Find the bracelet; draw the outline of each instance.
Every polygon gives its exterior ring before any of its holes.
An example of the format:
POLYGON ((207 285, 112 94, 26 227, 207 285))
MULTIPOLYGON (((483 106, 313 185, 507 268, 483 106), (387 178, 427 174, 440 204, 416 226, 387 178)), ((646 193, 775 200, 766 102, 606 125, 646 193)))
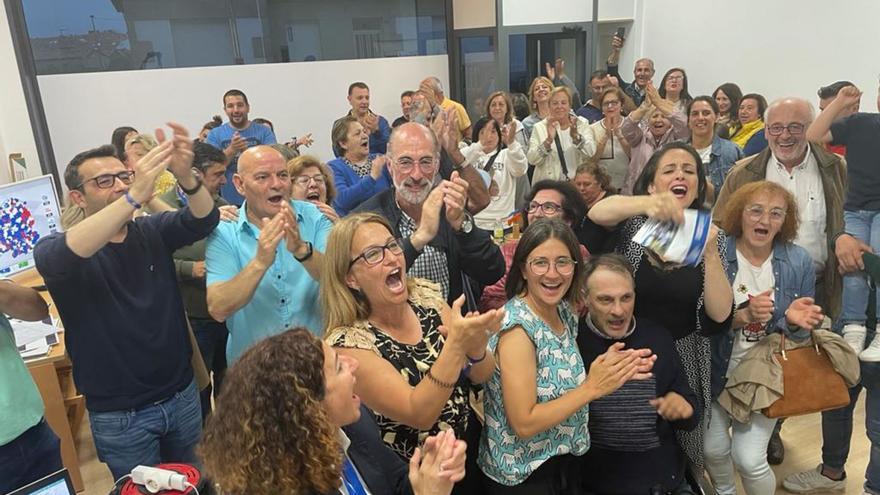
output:
POLYGON ((487 356, 487 349, 484 349, 482 356, 476 359, 470 357, 470 356, 466 355, 466 358, 468 362, 468 367, 481 362, 485 360, 487 356))
POLYGON ((444 382, 440 380, 433 376, 429 368, 426 373, 426 378, 437 386, 443 388, 451 389, 455 387, 456 383, 454 382, 448 383, 450 382, 444 382))
POLYGON ((129 191, 125 191, 124 197, 128 203, 132 206, 137 210, 141 209, 142 205, 135 200, 131 195, 129 191))
POLYGON ((178 185, 183 192, 188 196, 191 196, 195 194, 200 190, 203 185, 203 182, 200 176, 194 174, 194 178, 196 179, 196 185, 192 188, 188 189, 178 182, 178 185))

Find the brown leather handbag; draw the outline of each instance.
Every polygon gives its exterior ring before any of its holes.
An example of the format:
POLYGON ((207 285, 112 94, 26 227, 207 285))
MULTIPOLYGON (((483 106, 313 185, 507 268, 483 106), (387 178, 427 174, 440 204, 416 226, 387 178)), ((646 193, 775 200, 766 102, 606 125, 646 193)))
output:
POLYGON ((784 389, 783 396, 761 412, 768 418, 779 418, 802 415, 843 407, 849 404, 850 400, 848 389, 842 376, 835 371, 828 356, 811 335, 812 345, 786 350, 785 346, 786 338, 782 335, 779 351, 774 353, 782 368, 784 389))

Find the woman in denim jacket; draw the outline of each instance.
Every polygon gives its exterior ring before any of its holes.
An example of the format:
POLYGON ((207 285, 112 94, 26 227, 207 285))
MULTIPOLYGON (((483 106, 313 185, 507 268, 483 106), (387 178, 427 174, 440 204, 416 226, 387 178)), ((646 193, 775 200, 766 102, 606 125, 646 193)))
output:
POLYGON ((824 319, 821 308, 814 304, 815 274, 812 261, 806 250, 790 242, 796 235, 798 227, 797 205, 793 196, 779 184, 760 180, 740 188, 728 201, 721 216, 721 227, 728 233, 727 274, 732 285, 736 309, 730 331, 712 336, 712 406, 704 447, 705 463, 718 495, 736 494, 734 465, 741 476, 746 494, 774 493, 776 484, 774 474, 767 461, 766 449, 776 421, 758 412, 752 413, 749 423, 745 424, 732 419, 716 400, 730 374, 748 350, 768 334, 782 332, 794 339, 808 338, 810 330, 824 319))

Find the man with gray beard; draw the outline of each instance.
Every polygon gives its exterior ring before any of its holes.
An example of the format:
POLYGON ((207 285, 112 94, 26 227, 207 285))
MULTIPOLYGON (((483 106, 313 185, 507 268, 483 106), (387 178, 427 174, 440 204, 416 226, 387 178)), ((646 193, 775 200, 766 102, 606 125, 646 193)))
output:
POLYGON ((464 292, 463 274, 483 286, 492 284, 504 275, 505 265, 500 250, 491 240, 489 232, 476 227, 465 205, 468 192, 468 182, 461 178, 457 171, 452 172, 449 180, 442 180, 434 187, 434 182, 439 170, 440 144, 432 131, 421 123, 409 122, 394 129, 389 140, 387 153, 393 186, 363 203, 355 210, 374 212, 384 216, 390 223, 395 235, 401 239, 409 276, 424 278, 439 284, 445 297, 450 304, 464 292))

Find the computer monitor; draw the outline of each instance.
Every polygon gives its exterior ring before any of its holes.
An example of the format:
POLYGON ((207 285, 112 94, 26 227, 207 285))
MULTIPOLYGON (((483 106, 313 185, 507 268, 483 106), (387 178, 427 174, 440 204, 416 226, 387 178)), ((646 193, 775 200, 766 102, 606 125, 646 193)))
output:
POLYGON ((73 485, 67 469, 63 469, 34 482, 9 493, 8 495, 76 495, 73 485))
POLYGON ((0 277, 7 277, 18 272, 34 267, 33 249, 37 242, 50 234, 61 230, 59 202, 52 175, 44 176, 0 186, 0 277))

